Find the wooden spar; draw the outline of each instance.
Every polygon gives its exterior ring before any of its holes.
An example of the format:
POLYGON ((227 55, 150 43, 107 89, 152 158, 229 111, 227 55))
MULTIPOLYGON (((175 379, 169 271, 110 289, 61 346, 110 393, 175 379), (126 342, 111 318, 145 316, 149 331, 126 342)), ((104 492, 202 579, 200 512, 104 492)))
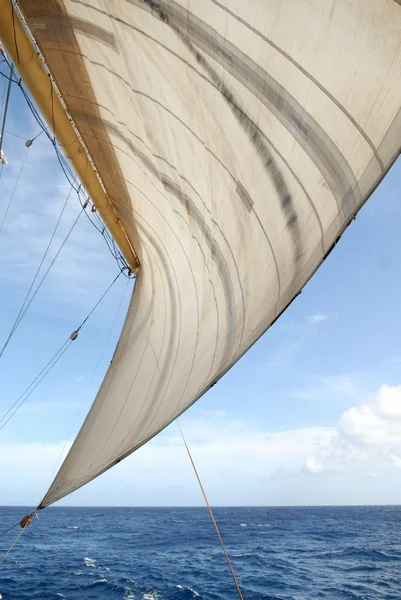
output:
POLYGON ((100 177, 80 135, 64 104, 51 75, 45 66, 44 60, 34 47, 32 38, 19 18, 19 12, 11 0, 0 0, 0 40, 39 109, 76 172, 106 226, 110 232, 132 271, 136 272, 139 266, 138 258, 121 221, 108 196, 100 177))

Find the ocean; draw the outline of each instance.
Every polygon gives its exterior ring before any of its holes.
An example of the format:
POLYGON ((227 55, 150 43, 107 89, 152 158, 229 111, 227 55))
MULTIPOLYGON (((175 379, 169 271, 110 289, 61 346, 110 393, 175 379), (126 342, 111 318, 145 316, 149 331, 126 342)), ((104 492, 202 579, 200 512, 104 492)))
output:
MULTIPOLYGON (((238 597, 214 529, 206 508, 55 508, 40 511, 40 522, 33 521, 0 567, 0 590, 3 600, 55 600, 84 598, 66 574, 39 526, 43 525, 60 557, 90 599, 183 600, 230 600, 238 597)), ((256 508, 214 508, 215 515, 243 592, 244 600, 338 600, 347 599, 370 600, 401 600, 401 506, 384 507, 256 508)), ((4 507, 0 509, 0 528, 1 532, 27 513, 23 508, 4 507)), ((17 529, 0 538, 1 555, 15 538, 17 529)))

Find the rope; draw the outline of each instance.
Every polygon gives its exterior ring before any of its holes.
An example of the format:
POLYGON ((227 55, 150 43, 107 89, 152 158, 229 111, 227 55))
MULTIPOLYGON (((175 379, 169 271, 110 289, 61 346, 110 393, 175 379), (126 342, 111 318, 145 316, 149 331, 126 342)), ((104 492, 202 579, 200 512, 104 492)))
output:
POLYGON ((80 326, 78 327, 76 331, 79 332, 79 331, 89 318, 103 299, 122 273, 122 271, 120 271, 108 287, 94 306, 87 316, 82 322, 80 326))
POLYGON ((27 525, 23 527, 22 526, 21 530, 14 541, 9 548, 5 553, 0 560, 0 564, 2 564, 5 559, 13 547, 17 542, 24 531, 27 527, 29 525, 27 525))
POLYGON ((6 419, 0 428, 0 432, 5 427, 10 420, 22 406, 31 395, 45 377, 56 364, 72 343, 70 337, 60 348, 46 365, 31 383, 1 418, 0 423, 6 419), (7 420, 7 415, 10 415, 7 420))
POLYGON ((10 68, 10 79, 8 83, 7 94, 6 94, 4 111, 2 121, 2 123, 0 135, 0 155, 1 155, 4 133, 7 115, 8 109, 9 100, 11 88, 11 78, 13 74, 13 66, 11 63, 10 68))
POLYGON ((200 478, 190 451, 184 436, 184 435, 177 418, 176 422, 186 449, 196 476, 205 501, 212 521, 219 539, 221 545, 233 579, 235 585, 239 596, 240 600, 243 600, 243 596, 230 560, 218 527, 217 523, 215 519, 200 478))
POLYGON ((78 333, 100 303, 117 280, 121 273, 120 271, 89 313, 79 326, 63 344, 46 365, 35 378, 8 410, 0 419, 0 423, 6 419, 0 428, 0 432, 5 427, 10 420, 22 406, 44 378, 56 364, 72 343, 78 336, 78 333), (8 419, 5 418, 9 415, 8 419))
MULTIPOLYGON (((21 79, 17 79, 6 75, 2 70, 0 74, 4 79, 16 84, 19 88, 34 118, 40 127, 42 131, 30 141, 34 141, 41 133, 45 133, 53 147, 62 170, 68 182, 73 186, 72 180, 75 176, 64 155, 60 152, 58 143, 49 131, 35 107, 28 94, 25 90, 22 85, 21 79)), ((117 249, 113 250, 112 245, 113 241, 111 236, 98 216, 95 217, 103 224, 100 229, 91 217, 84 211, 91 223, 102 235, 110 252, 115 259, 120 268, 130 269, 122 253, 117 249)), ((74 189, 79 193, 80 187, 76 188, 74 185, 74 189)), ((2 167, 0 173, 0 179, 2 174, 2 167)), ((10 66, 9 61, 5 62, 10 66)), ((131 275, 126 275, 129 279, 131 275)))
POLYGON ((96 365, 94 369, 90 380, 87 386, 86 390, 79 407, 75 418, 72 424, 69 432, 58 459, 52 472, 49 482, 48 487, 49 487, 53 479, 58 466, 60 463, 74 428, 83 405, 88 395, 91 386, 94 380, 95 376, 104 354, 109 341, 122 305, 128 286, 130 280, 128 278, 122 294, 120 302, 117 309, 106 339, 100 356, 96 365))
POLYGON ((42 531, 45 538, 48 542, 55 555, 59 561, 68 576, 77 588, 87 600, 90 600, 86 594, 72 575, 65 565, 60 556, 58 552, 51 542, 50 538, 46 532, 40 521, 38 513, 35 513, 36 517, 39 521, 39 525, 42 531))
POLYGON ((15 194, 22 172, 24 166, 28 155, 29 148, 30 147, 26 148, 25 154, 18 174, 17 179, 15 184, 10 198, 0 226, 0 234, 2 230, 9 211, 11 204, 15 194))
POLYGON ((19 525, 19 522, 17 522, 6 530, 4 532, 0 533, 0 537, 4 536, 6 534, 13 529, 18 525, 19 525))
POLYGON ((79 218, 79 215, 68 234, 45 274, 27 305, 28 300, 34 285, 48 253, 63 215, 70 196, 71 195, 72 187, 71 187, 66 198, 60 214, 44 254, 27 293, 17 316, 15 320, 8 336, 0 352, 0 358, 1 358, 7 346, 15 332, 34 298, 44 281, 54 262, 79 218))

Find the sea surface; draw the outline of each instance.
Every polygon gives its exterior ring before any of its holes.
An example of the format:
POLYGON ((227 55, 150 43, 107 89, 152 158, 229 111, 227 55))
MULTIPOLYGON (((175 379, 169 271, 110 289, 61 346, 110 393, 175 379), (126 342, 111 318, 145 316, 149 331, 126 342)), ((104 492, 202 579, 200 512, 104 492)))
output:
MULTIPOLYGON (((0 590, 3 600, 55 600, 84 598, 67 575, 40 527, 42 525, 62 561, 90 599, 184 600, 199 599, 222 600, 237 599, 237 594, 210 518, 205 508, 56 508, 40 511, 40 522, 36 521, 25 531, 0 567, 0 590)), ((243 592, 244 600, 321 600, 328 599, 401 600, 401 507, 383 507, 285 508, 215 508, 215 515, 243 592)), ((14 507, 2 507, 0 511, 0 532, 21 518, 27 510, 14 507)), ((15 538, 18 528, 0 538, 1 556, 15 538)))

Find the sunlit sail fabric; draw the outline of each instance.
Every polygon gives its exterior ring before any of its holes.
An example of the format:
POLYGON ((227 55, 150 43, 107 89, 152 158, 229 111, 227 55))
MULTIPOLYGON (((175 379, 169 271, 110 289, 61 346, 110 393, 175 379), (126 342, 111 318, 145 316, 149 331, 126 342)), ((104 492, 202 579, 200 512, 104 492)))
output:
POLYGON ((303 287, 400 152, 401 136, 401 6, 397 0, 186 0, 73 0, 59 1, 21 0, 21 6, 139 256, 141 265, 123 331, 109 370, 81 430, 41 505, 48 505, 95 478, 158 433, 213 385, 276 319, 303 287))

